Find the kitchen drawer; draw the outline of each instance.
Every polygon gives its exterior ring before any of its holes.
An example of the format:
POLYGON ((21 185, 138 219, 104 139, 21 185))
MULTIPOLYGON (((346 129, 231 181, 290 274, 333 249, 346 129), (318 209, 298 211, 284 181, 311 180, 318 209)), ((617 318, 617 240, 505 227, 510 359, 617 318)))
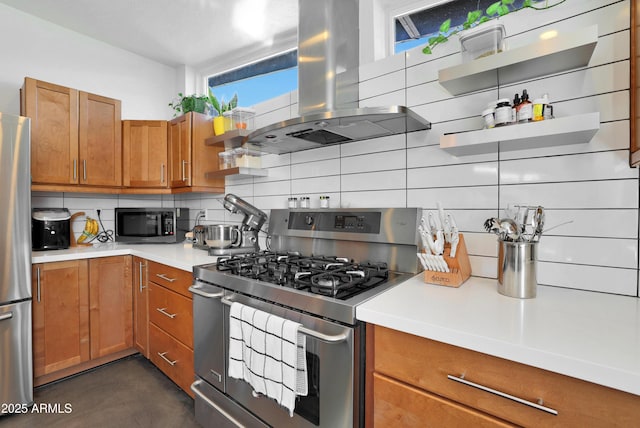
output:
POLYGON ((148 280, 156 283, 174 291, 182 295, 190 298, 192 293, 187 290, 193 283, 192 272, 186 271, 176 268, 158 263, 149 261, 148 274, 148 280))
POLYGON ((544 370, 378 326, 374 326, 374 371, 442 396, 519 425, 540 427, 633 426, 640 418, 640 396, 627 393, 544 370), (518 402, 448 379, 448 375, 459 377, 463 375, 467 381, 482 385, 534 403, 539 403, 558 411, 558 415, 553 415, 518 402))
POLYGON ((149 301, 148 305, 149 311, 149 320, 157 326, 181 342, 189 348, 193 349, 193 307, 192 300, 167 289, 154 283, 149 283, 148 294, 149 301))
POLYGON ((379 374, 373 374, 374 392, 374 428, 399 427, 451 427, 455 426, 480 428, 485 427, 514 427, 510 424, 449 400, 413 387, 379 374))
POLYGON ((149 324, 149 338, 150 358, 152 362, 156 366, 181 388, 193 398, 193 393, 190 388, 190 386, 194 380, 193 351, 169 335, 153 324, 149 324))

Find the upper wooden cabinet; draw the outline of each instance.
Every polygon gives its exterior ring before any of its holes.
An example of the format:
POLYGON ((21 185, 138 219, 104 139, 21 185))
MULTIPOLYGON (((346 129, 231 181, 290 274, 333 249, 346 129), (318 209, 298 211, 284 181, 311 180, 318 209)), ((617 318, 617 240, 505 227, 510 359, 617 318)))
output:
POLYGON ((79 158, 82 163, 80 183, 85 185, 108 186, 122 186, 122 150, 121 127, 121 101, 79 91, 79 158))
POLYGON ((168 155, 167 122, 159 120, 150 121, 136 120, 123 120, 122 125, 123 149, 123 183, 124 187, 141 188, 168 188, 168 155))
POLYGON ((205 174, 213 168, 217 169, 218 161, 216 151, 205 144, 205 140, 213 135, 212 120, 205 115, 191 112, 169 121, 168 138, 170 162, 170 185, 174 192, 206 191, 224 193, 224 178, 207 178, 205 174))
MULTIPOLYGON (((21 114, 31 118, 31 139, 32 181, 34 190, 73 191, 78 189, 72 186, 118 187, 122 184, 121 101, 37 80, 26 77, 21 93, 21 114)), ((81 191, 93 191, 87 188, 81 191)))

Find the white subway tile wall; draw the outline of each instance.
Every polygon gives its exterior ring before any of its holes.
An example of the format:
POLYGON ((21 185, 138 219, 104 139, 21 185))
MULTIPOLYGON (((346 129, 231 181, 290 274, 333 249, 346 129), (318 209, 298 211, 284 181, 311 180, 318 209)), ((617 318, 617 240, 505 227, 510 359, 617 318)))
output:
MULTIPOLYGON (((423 55, 420 48, 360 67, 360 106, 371 106, 395 104, 406 105, 433 123, 430 130, 289 154, 262 156, 262 166, 268 170, 268 177, 242 178, 226 177, 226 192, 235 194, 269 213, 272 208, 286 208, 288 197, 310 196, 312 207, 319 207, 319 195, 330 195, 331 207, 420 207, 426 211, 435 209, 438 202, 453 213, 467 244, 474 276, 497 278, 497 237, 482 230, 485 218, 502 215, 508 204, 519 203, 545 206, 547 230, 539 245, 538 284, 639 297, 638 276, 639 183, 638 170, 628 167, 629 121, 629 0, 586 0, 566 3, 545 11, 525 10, 502 18, 511 48, 527 45, 552 28, 569 33, 597 23, 599 40, 588 67, 453 97, 438 81, 438 70, 462 62, 456 39, 436 48, 433 55, 423 55), (591 140, 580 144, 515 151, 501 151, 498 142, 490 153, 456 158, 439 148, 440 135, 482 128, 481 110, 490 102, 525 90, 534 98, 548 92, 556 117, 599 111, 601 128, 591 140)), ((206 210, 210 219, 202 223, 240 222, 243 217, 226 212, 220 203, 223 195, 201 194, 143 198, 107 197, 100 195, 34 194, 34 206, 67 206, 92 212, 102 205, 112 221, 114 206, 165 204, 190 207, 193 221, 199 209, 206 210)), ((298 93, 294 92, 257 105, 256 126, 262 126, 297 116, 298 93)))

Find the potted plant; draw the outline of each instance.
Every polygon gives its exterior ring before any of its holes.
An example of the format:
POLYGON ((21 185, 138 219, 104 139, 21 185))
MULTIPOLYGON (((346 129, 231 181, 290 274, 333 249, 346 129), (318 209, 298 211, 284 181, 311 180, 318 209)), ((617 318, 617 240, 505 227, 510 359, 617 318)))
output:
POLYGON ((202 96, 195 95, 185 96, 181 93, 178 93, 178 98, 168 104, 168 106, 174 109, 174 117, 183 114, 193 111, 200 113, 205 113, 209 99, 207 96, 201 95, 202 96))
MULTIPOLYGON (((426 54, 431 54, 433 49, 438 45, 447 42, 451 36, 461 33, 467 32, 477 27, 482 24, 489 22, 497 27, 502 25, 497 23, 497 18, 504 16, 512 12, 516 12, 525 9, 543 10, 551 8, 565 2, 567 0, 560 0, 552 4, 547 0, 534 2, 533 0, 524 0, 520 7, 516 7, 513 0, 499 0, 489 6, 485 11, 479 10, 468 11, 467 18, 460 26, 451 28, 451 19, 445 20, 440 26, 437 34, 428 39, 428 44, 421 50, 426 54)), ((502 43, 496 39, 500 36, 496 34, 488 38, 489 42, 493 45, 488 48, 493 53, 497 53, 500 49, 494 47, 502 43)), ((504 31, 502 30, 502 36, 504 36, 504 31)))
POLYGON ((231 118, 225 118, 225 112, 229 112, 237 106, 238 100, 237 94, 235 94, 229 102, 225 103, 224 99, 218 100, 209 87, 208 92, 208 99, 213 108, 217 112, 217 116, 213 118, 214 135, 222 135, 226 130, 231 128, 230 123, 226 127, 225 120, 231 121, 231 118))

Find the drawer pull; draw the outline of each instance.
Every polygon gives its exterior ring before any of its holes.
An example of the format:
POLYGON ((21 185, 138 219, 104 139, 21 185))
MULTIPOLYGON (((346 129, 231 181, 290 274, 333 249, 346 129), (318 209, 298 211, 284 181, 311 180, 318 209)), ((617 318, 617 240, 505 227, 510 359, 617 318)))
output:
POLYGON ((167 308, 156 308, 157 311, 170 318, 173 319, 175 318, 177 314, 171 314, 167 312, 166 311, 167 308))
POLYGON ((167 281, 172 282, 176 281, 176 279, 174 278, 170 278, 168 277, 164 274, 156 274, 156 276, 167 281))
POLYGON ((479 384, 464 379, 464 374, 459 377, 452 375, 447 375, 448 379, 482 390, 516 402, 529 406, 556 416, 558 415, 558 411, 548 407, 542 405, 543 402, 540 398, 540 404, 529 401, 479 384))
POLYGON ((0 315, 0 321, 11 319, 13 316, 13 312, 7 312, 7 313, 0 315))
POLYGON ((170 360, 166 357, 164 356, 169 352, 164 352, 162 353, 158 352, 157 354, 164 360, 169 364, 172 366, 174 366, 177 362, 177 360, 172 361, 170 360))

